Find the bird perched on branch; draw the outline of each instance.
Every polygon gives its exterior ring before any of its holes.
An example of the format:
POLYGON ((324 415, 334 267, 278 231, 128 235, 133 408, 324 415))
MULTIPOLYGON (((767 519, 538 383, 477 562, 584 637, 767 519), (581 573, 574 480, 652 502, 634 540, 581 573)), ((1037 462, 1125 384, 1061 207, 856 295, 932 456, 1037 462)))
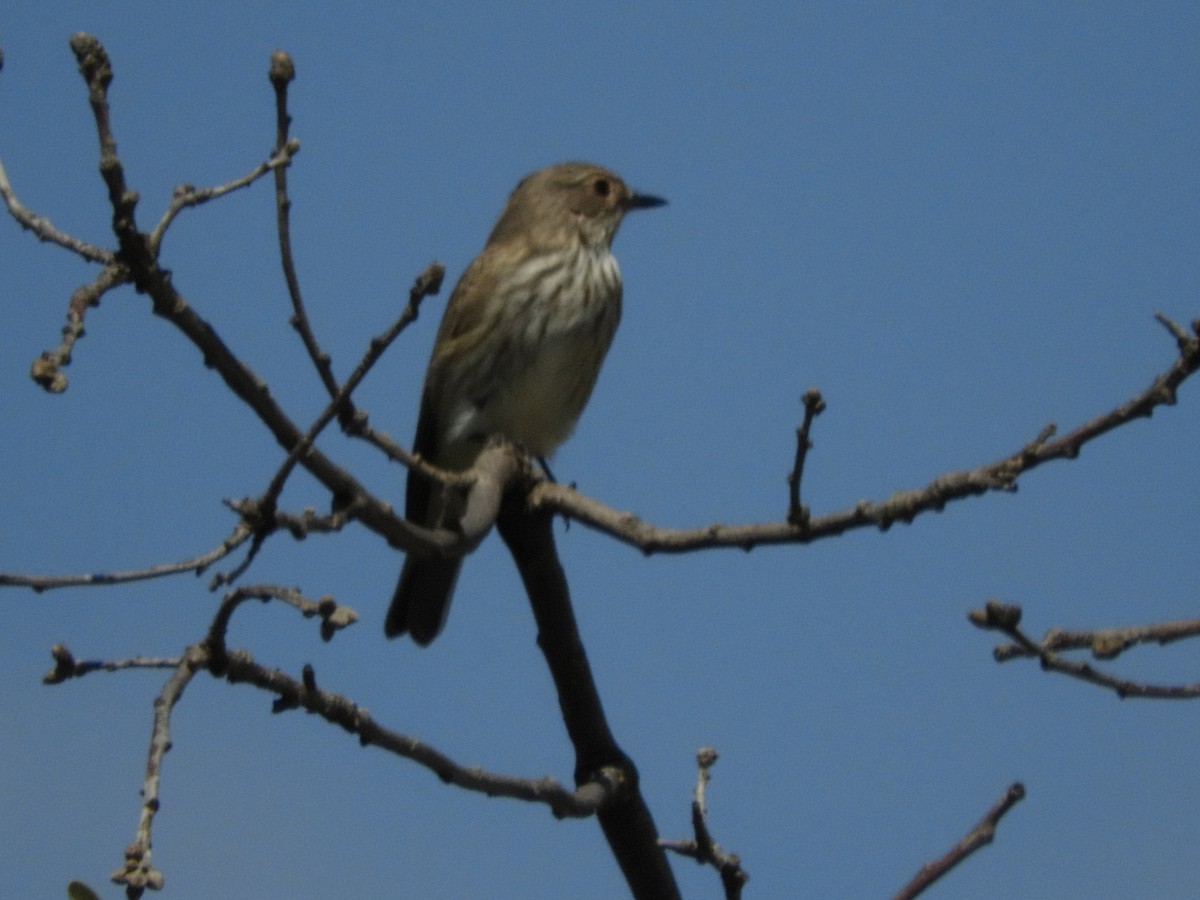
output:
MULTIPOLYGON (((548 457, 569 436, 589 398, 621 316, 622 278, 610 246, 626 212, 664 205, 664 199, 633 192, 618 175, 591 163, 574 162, 551 166, 528 175, 513 190, 484 247, 462 275, 447 304, 428 365, 413 450, 442 470, 469 470, 490 437, 501 436, 539 457, 548 457)), ((442 629, 463 559, 413 551, 407 556, 384 626, 388 638, 408 632, 418 644, 427 645, 442 629)), ((407 485, 406 518, 425 527, 454 529, 462 511, 463 498, 410 469, 407 485)))

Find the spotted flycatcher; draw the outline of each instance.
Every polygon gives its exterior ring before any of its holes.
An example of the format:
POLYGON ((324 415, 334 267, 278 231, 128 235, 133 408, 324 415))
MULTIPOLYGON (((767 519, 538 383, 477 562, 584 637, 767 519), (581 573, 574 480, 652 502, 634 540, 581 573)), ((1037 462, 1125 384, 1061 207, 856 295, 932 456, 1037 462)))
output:
MULTIPOLYGON (((469 470, 490 437, 501 436, 539 457, 548 457, 570 435, 591 393, 620 318, 623 280, 610 246, 626 211, 662 206, 663 199, 635 193, 615 174, 593 164, 575 162, 551 166, 528 175, 513 190, 483 249, 462 275, 446 307, 427 369, 414 446, 421 457, 444 470, 469 470)), ((427 645, 442 629, 462 560, 413 551, 408 554, 384 625, 387 637, 410 633, 418 644, 427 645)), ((462 498, 410 470, 407 484, 406 517, 426 527, 455 528, 462 511, 462 498)))

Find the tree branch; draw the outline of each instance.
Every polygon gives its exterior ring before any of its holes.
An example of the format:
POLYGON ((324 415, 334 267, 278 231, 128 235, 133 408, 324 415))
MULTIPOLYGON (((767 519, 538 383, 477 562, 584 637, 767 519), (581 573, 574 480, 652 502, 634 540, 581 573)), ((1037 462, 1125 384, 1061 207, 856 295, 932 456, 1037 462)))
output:
MULTIPOLYGON (((290 201, 287 190, 287 166, 275 168, 275 187, 277 230, 279 240, 281 264, 294 312, 291 321, 308 353, 329 396, 336 397, 339 391, 329 355, 319 347, 305 308, 295 267, 290 238, 290 201)), ((276 50, 271 56, 268 76, 274 89, 276 100, 276 152, 288 145, 288 135, 291 119, 287 111, 287 86, 295 77, 294 63, 289 54, 276 50)))
POLYGON ((992 842, 999 821, 1014 805, 1025 797, 1025 788, 1020 782, 1011 784, 1005 794, 965 836, 943 857, 923 866, 911 882, 895 895, 895 900, 909 900, 916 897, 965 859, 981 847, 992 842))
POLYGON ((489 772, 477 766, 464 766, 419 739, 385 728, 373 719, 367 710, 343 696, 317 687, 311 667, 307 667, 304 677, 299 681, 278 670, 260 666, 245 650, 228 651, 222 664, 224 677, 232 684, 244 683, 253 685, 278 696, 272 707, 274 712, 301 709, 313 713, 357 736, 362 747, 374 745, 424 766, 446 783, 493 797, 504 797, 546 804, 556 818, 589 816, 608 802, 613 790, 598 782, 586 786, 583 790, 569 791, 553 778, 522 778, 489 772))
POLYGON ((111 876, 114 882, 126 885, 128 897, 140 897, 146 888, 161 889, 165 878, 151 863, 152 822, 160 807, 159 794, 163 758, 171 747, 170 716, 197 670, 205 670, 234 684, 246 682, 276 695, 272 712, 305 709, 358 736, 361 746, 375 745, 428 768, 444 782, 493 797, 504 797, 545 804, 555 817, 588 817, 607 807, 625 790, 622 772, 607 766, 575 791, 567 790, 554 778, 522 778, 489 772, 477 766, 463 766, 425 742, 379 725, 367 711, 344 696, 318 688, 313 668, 306 665, 300 681, 256 663, 247 651, 228 650, 224 642, 230 620, 238 608, 249 599, 284 601, 307 618, 320 617, 322 638, 329 640, 335 632, 357 622, 357 614, 326 596, 314 601, 304 597, 298 590, 271 585, 241 587, 225 595, 204 640, 187 648, 182 657, 171 659, 139 658, 110 661, 78 661, 65 646, 57 645, 51 650, 56 666, 42 678, 45 684, 57 684, 98 671, 155 668, 171 668, 173 673, 154 702, 154 724, 142 792, 143 806, 134 841, 125 849, 125 865, 111 876))
POLYGON ((548 510, 526 510, 523 501, 524 491, 515 490, 508 496, 497 525, 522 577, 538 627, 538 643, 554 681, 566 730, 576 752, 575 781, 581 787, 590 783, 610 783, 616 775, 617 793, 597 812, 601 828, 635 898, 668 900, 681 896, 662 848, 657 844, 658 834, 652 815, 641 794, 636 766, 617 744, 608 725, 571 606, 566 578, 557 556, 552 531, 553 513, 548 510))
POLYGON ((21 203, 11 185, 2 161, 0 161, 0 196, 4 201, 9 213, 23 229, 30 231, 41 241, 54 243, 74 253, 87 261, 110 265, 114 263, 114 255, 110 250, 96 246, 58 230, 48 218, 38 215, 21 203))
POLYGON ((1052 460, 1076 458, 1083 446, 1116 428, 1152 414, 1156 407, 1175 404, 1177 388, 1200 367, 1200 321, 1193 322, 1191 335, 1159 313, 1156 317, 1167 326, 1178 342, 1179 356, 1166 371, 1156 376, 1149 387, 1129 401, 1090 420, 1069 433, 1054 440, 1055 426, 1049 424, 1036 438, 1011 455, 973 469, 947 472, 920 489, 897 492, 885 500, 876 502, 864 500, 842 511, 791 522, 736 525, 715 524, 691 529, 668 529, 648 524, 632 513, 619 511, 559 483, 541 482, 531 490, 529 506, 562 514, 648 553, 683 553, 718 547, 749 549, 762 545, 805 544, 865 527, 886 530, 897 522, 909 523, 922 513, 942 511, 947 503, 994 491, 1015 491, 1019 476, 1052 460))
POLYGON ((183 209, 198 206, 238 189, 247 187, 268 173, 290 165, 299 148, 299 141, 291 141, 276 150, 270 158, 245 175, 219 186, 199 189, 189 184, 180 185, 175 188, 172 199, 163 215, 149 236, 149 249, 152 255, 158 256, 165 233, 183 209))
POLYGON ((11 586, 29 587, 38 592, 57 588, 120 584, 168 576, 190 571, 199 575, 214 563, 231 553, 251 537, 251 530, 240 522, 232 532, 220 545, 204 554, 182 561, 151 566, 141 569, 122 572, 91 573, 57 576, 26 575, 17 573, 0 573, 0 587, 11 586))
POLYGON ((350 396, 378 360, 403 330, 417 318, 419 307, 424 298, 439 291, 444 275, 444 266, 434 261, 416 278, 410 290, 408 305, 397 320, 382 334, 372 339, 366 352, 353 373, 341 387, 336 389, 331 401, 299 442, 292 449, 272 480, 260 501, 263 506, 273 508, 284 487, 288 476, 303 454, 311 448, 321 432, 337 415, 347 422, 353 416, 348 405, 350 396))
MULTIPOLYGON (((1020 606, 1001 603, 990 599, 982 610, 972 610, 968 615, 969 620, 983 630, 998 630, 1010 637, 1023 652, 1019 654, 1004 647, 996 648, 993 655, 997 662, 1002 662, 1020 655, 1039 658, 1043 669, 1060 673, 1111 690, 1120 698, 1184 700, 1200 698, 1200 683, 1178 686, 1145 684, 1115 677, 1086 663, 1065 659, 1045 643, 1039 644, 1027 636, 1019 627, 1022 611, 1020 606)), ((1186 635, 1175 633, 1169 639, 1174 640, 1186 635)), ((1122 647, 1104 658, 1116 657, 1122 647)), ((1167 628, 1180 623, 1168 623, 1167 628)), ((1194 626, 1189 632, 1196 634, 1194 626)))
POLYGON ((98 306, 103 295, 114 288, 130 282, 130 274, 126 268, 115 262, 105 266, 95 279, 73 291, 68 304, 67 320, 62 329, 62 339, 57 349, 44 351, 32 363, 30 373, 32 379, 50 393, 61 393, 67 389, 68 379, 63 370, 70 362, 75 343, 85 334, 84 324, 88 308, 98 306))
MULTIPOLYGON (((0 584, 22 584, 38 590, 68 584, 105 584, 205 568, 251 539, 246 560, 221 582, 244 571, 267 536, 282 528, 297 536, 357 519, 395 546, 431 548, 448 556, 469 553, 497 522, 530 596, 538 633, 576 756, 574 793, 550 779, 519 779, 461 766, 430 746, 381 726, 350 699, 318 688, 313 668, 306 666, 299 681, 225 647, 228 622, 246 599, 282 599, 308 616, 320 616, 324 638, 357 620, 356 613, 326 597, 315 600, 273 585, 243 587, 226 595, 205 638, 178 658, 78 662, 65 647, 54 647, 55 669, 45 677, 50 684, 102 670, 169 666, 173 671, 157 701, 138 833, 114 879, 126 884, 132 897, 163 883, 150 861, 150 834, 172 710, 198 668, 275 693, 274 711, 303 708, 357 735, 363 745, 376 744, 428 767, 443 780, 472 790, 546 803, 557 816, 598 814, 601 826, 635 897, 676 898, 678 891, 631 759, 618 746, 609 727, 570 605, 568 585, 555 551, 551 521, 559 512, 650 553, 781 543, 801 544, 866 526, 885 529, 953 501, 996 490, 1015 491, 1019 476, 1051 459, 1074 458, 1087 442, 1175 401, 1178 386, 1200 367, 1200 322, 1189 332, 1159 313, 1157 317, 1177 341, 1180 356, 1149 388, 1128 402, 1056 439, 1053 425, 1009 457, 969 470, 945 473, 922 489, 899 492, 880 502, 862 501, 849 510, 812 518, 801 502, 800 489, 812 422, 825 406, 815 390, 805 394, 805 419, 798 430, 785 522, 675 530, 654 527, 561 485, 532 481, 525 461, 510 448, 490 446, 470 473, 443 473, 371 430, 350 395, 398 334, 416 317, 421 298, 438 290, 443 270, 434 263, 413 283, 408 306, 383 336, 373 339, 358 367, 340 387, 310 327, 296 275, 290 240, 287 169, 299 145, 288 137, 287 86, 295 74, 287 54, 272 55, 270 77, 276 91, 276 148, 272 157, 247 175, 214 189, 181 188, 151 233, 139 231, 134 217, 139 195, 128 187, 111 126, 107 92, 113 76, 107 53, 94 37, 77 33, 70 41, 89 90, 118 251, 114 253, 67 236, 20 204, 0 166, 0 193, 14 219, 40 237, 105 266, 95 280, 73 293, 62 344, 34 363, 34 377, 51 390, 64 390, 72 346, 83 332, 84 313, 107 291, 128 281, 152 300, 154 313, 177 327, 274 436, 287 455, 263 495, 231 504, 242 520, 220 548, 194 560, 132 572, 50 579, 0 575, 0 584), (275 402, 265 381, 230 351, 212 326, 192 309, 159 262, 162 240, 180 211, 253 182, 273 170, 281 255, 296 327, 331 401, 303 433, 275 402), (315 440, 336 416, 346 433, 367 439, 422 474, 469 492, 460 531, 422 529, 407 522, 315 447, 315 440), (331 491, 333 512, 327 517, 282 514, 276 507, 283 486, 299 464, 331 491)), ((979 626, 1005 631, 1017 644, 1011 655, 1037 656, 1044 666, 1114 689, 1121 696, 1197 696, 1200 688, 1158 688, 1122 681, 1060 658, 1048 639, 1038 646, 1019 630, 1020 609, 991 604, 971 617, 979 626)), ((993 836, 997 822, 1025 793, 1018 783, 946 857, 925 867, 900 896, 914 896, 993 836)), ((693 856, 719 866, 728 896, 746 880, 735 856, 720 852, 707 829, 704 793, 714 755, 702 758, 693 811, 693 856)), ((1116 655, 1136 641, 1185 637, 1175 622, 1175 632, 1109 633, 1089 645, 1116 655)))
POLYGON ((115 672, 130 669, 160 669, 165 668, 176 669, 180 664, 182 658, 168 658, 136 657, 119 660, 77 660, 69 649, 63 645, 54 645, 51 649, 51 654, 55 662, 55 668, 47 672, 43 677, 43 684, 54 685, 62 683, 73 678, 80 678, 95 671, 115 672))
POLYGON ((110 876, 114 883, 125 885, 127 896, 133 900, 141 896, 145 889, 161 890, 164 880, 162 873, 153 866, 151 852, 151 833, 153 820, 160 807, 159 794, 163 757, 171 749, 170 730, 170 715, 199 667, 204 666, 206 654, 198 647, 190 647, 185 653, 154 703, 154 722, 145 776, 142 789, 142 807, 134 841, 125 848, 125 864, 110 876))
POLYGON ((808 451, 812 446, 809 436, 813 420, 827 407, 820 392, 814 388, 810 388, 802 397, 805 413, 801 426, 797 430, 796 451, 793 468, 787 479, 789 487, 789 504, 786 519, 789 525, 803 528, 809 519, 809 510, 801 503, 800 490, 804 466, 808 451))
MULTIPOLYGON (((1095 659, 1106 660, 1114 659, 1126 650, 1143 643, 1155 643, 1163 645, 1177 641, 1200 636, 1200 618, 1142 625, 1086 631, 1071 631, 1058 628, 1049 629, 1039 644, 1042 649, 1055 653, 1066 650, 1089 650, 1095 659)), ((1017 644, 1008 644, 995 647, 994 656, 998 662, 1005 662, 1011 659, 1037 657, 1037 653, 1017 644)))
MULTIPOLYGON (((170 273, 159 265, 149 237, 137 231, 133 215, 139 195, 127 188, 110 123, 106 93, 113 74, 106 51, 94 37, 82 33, 74 35, 70 41, 88 85, 101 149, 100 169, 106 183, 114 210, 113 227, 121 249, 116 257, 126 266, 137 290, 150 296, 154 313, 172 323, 201 351, 206 365, 215 369, 235 395, 250 407, 289 454, 296 450, 300 464, 332 492, 334 509, 343 509, 395 546, 405 549, 430 545, 426 536, 394 513, 391 506, 372 496, 349 472, 334 463, 314 447, 304 445, 305 435, 274 401, 265 382, 229 350, 212 325, 199 317, 172 283, 170 273)), ((428 292, 441 282, 435 275, 440 269, 435 263, 416 282, 420 290, 428 292)), ((407 323, 404 315, 393 329, 396 334, 407 323)), ((278 165, 274 169, 278 177, 285 167, 278 165)))
POLYGON ((725 851, 713 839, 707 823, 706 789, 710 776, 710 770, 718 758, 718 752, 713 747, 702 747, 696 756, 699 772, 692 805, 693 839, 675 841, 659 839, 660 846, 693 859, 698 863, 712 865, 720 875, 726 900, 739 900, 744 886, 749 881, 749 874, 742 868, 739 856, 725 851))

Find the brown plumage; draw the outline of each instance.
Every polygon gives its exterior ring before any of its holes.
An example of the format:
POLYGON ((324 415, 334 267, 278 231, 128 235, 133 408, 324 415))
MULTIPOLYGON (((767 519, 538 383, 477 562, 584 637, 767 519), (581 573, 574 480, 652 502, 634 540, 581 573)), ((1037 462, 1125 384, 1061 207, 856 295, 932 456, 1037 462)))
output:
MULTIPOLYGON (((590 163, 566 163, 533 172, 513 190, 483 249, 459 279, 443 315, 427 370, 413 450, 437 467, 460 471, 470 468, 490 436, 501 435, 539 457, 548 457, 570 435, 589 397, 620 318, 622 285, 619 268, 609 248, 626 211, 663 205, 661 199, 634 193, 613 173, 590 163)), ((409 632, 418 644, 427 645, 442 629, 462 561, 413 552, 407 557, 384 625, 388 637, 409 632)), ((407 487, 406 517, 428 527, 454 527, 462 513, 461 500, 410 470, 407 487)))

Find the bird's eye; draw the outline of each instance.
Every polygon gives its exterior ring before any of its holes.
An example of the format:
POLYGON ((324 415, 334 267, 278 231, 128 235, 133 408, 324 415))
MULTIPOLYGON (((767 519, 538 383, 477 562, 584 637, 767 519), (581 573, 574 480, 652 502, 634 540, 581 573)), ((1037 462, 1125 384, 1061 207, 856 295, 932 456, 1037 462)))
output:
POLYGON ((608 179, 600 178, 595 181, 593 185, 595 193, 601 197, 607 197, 611 190, 611 185, 608 179))

